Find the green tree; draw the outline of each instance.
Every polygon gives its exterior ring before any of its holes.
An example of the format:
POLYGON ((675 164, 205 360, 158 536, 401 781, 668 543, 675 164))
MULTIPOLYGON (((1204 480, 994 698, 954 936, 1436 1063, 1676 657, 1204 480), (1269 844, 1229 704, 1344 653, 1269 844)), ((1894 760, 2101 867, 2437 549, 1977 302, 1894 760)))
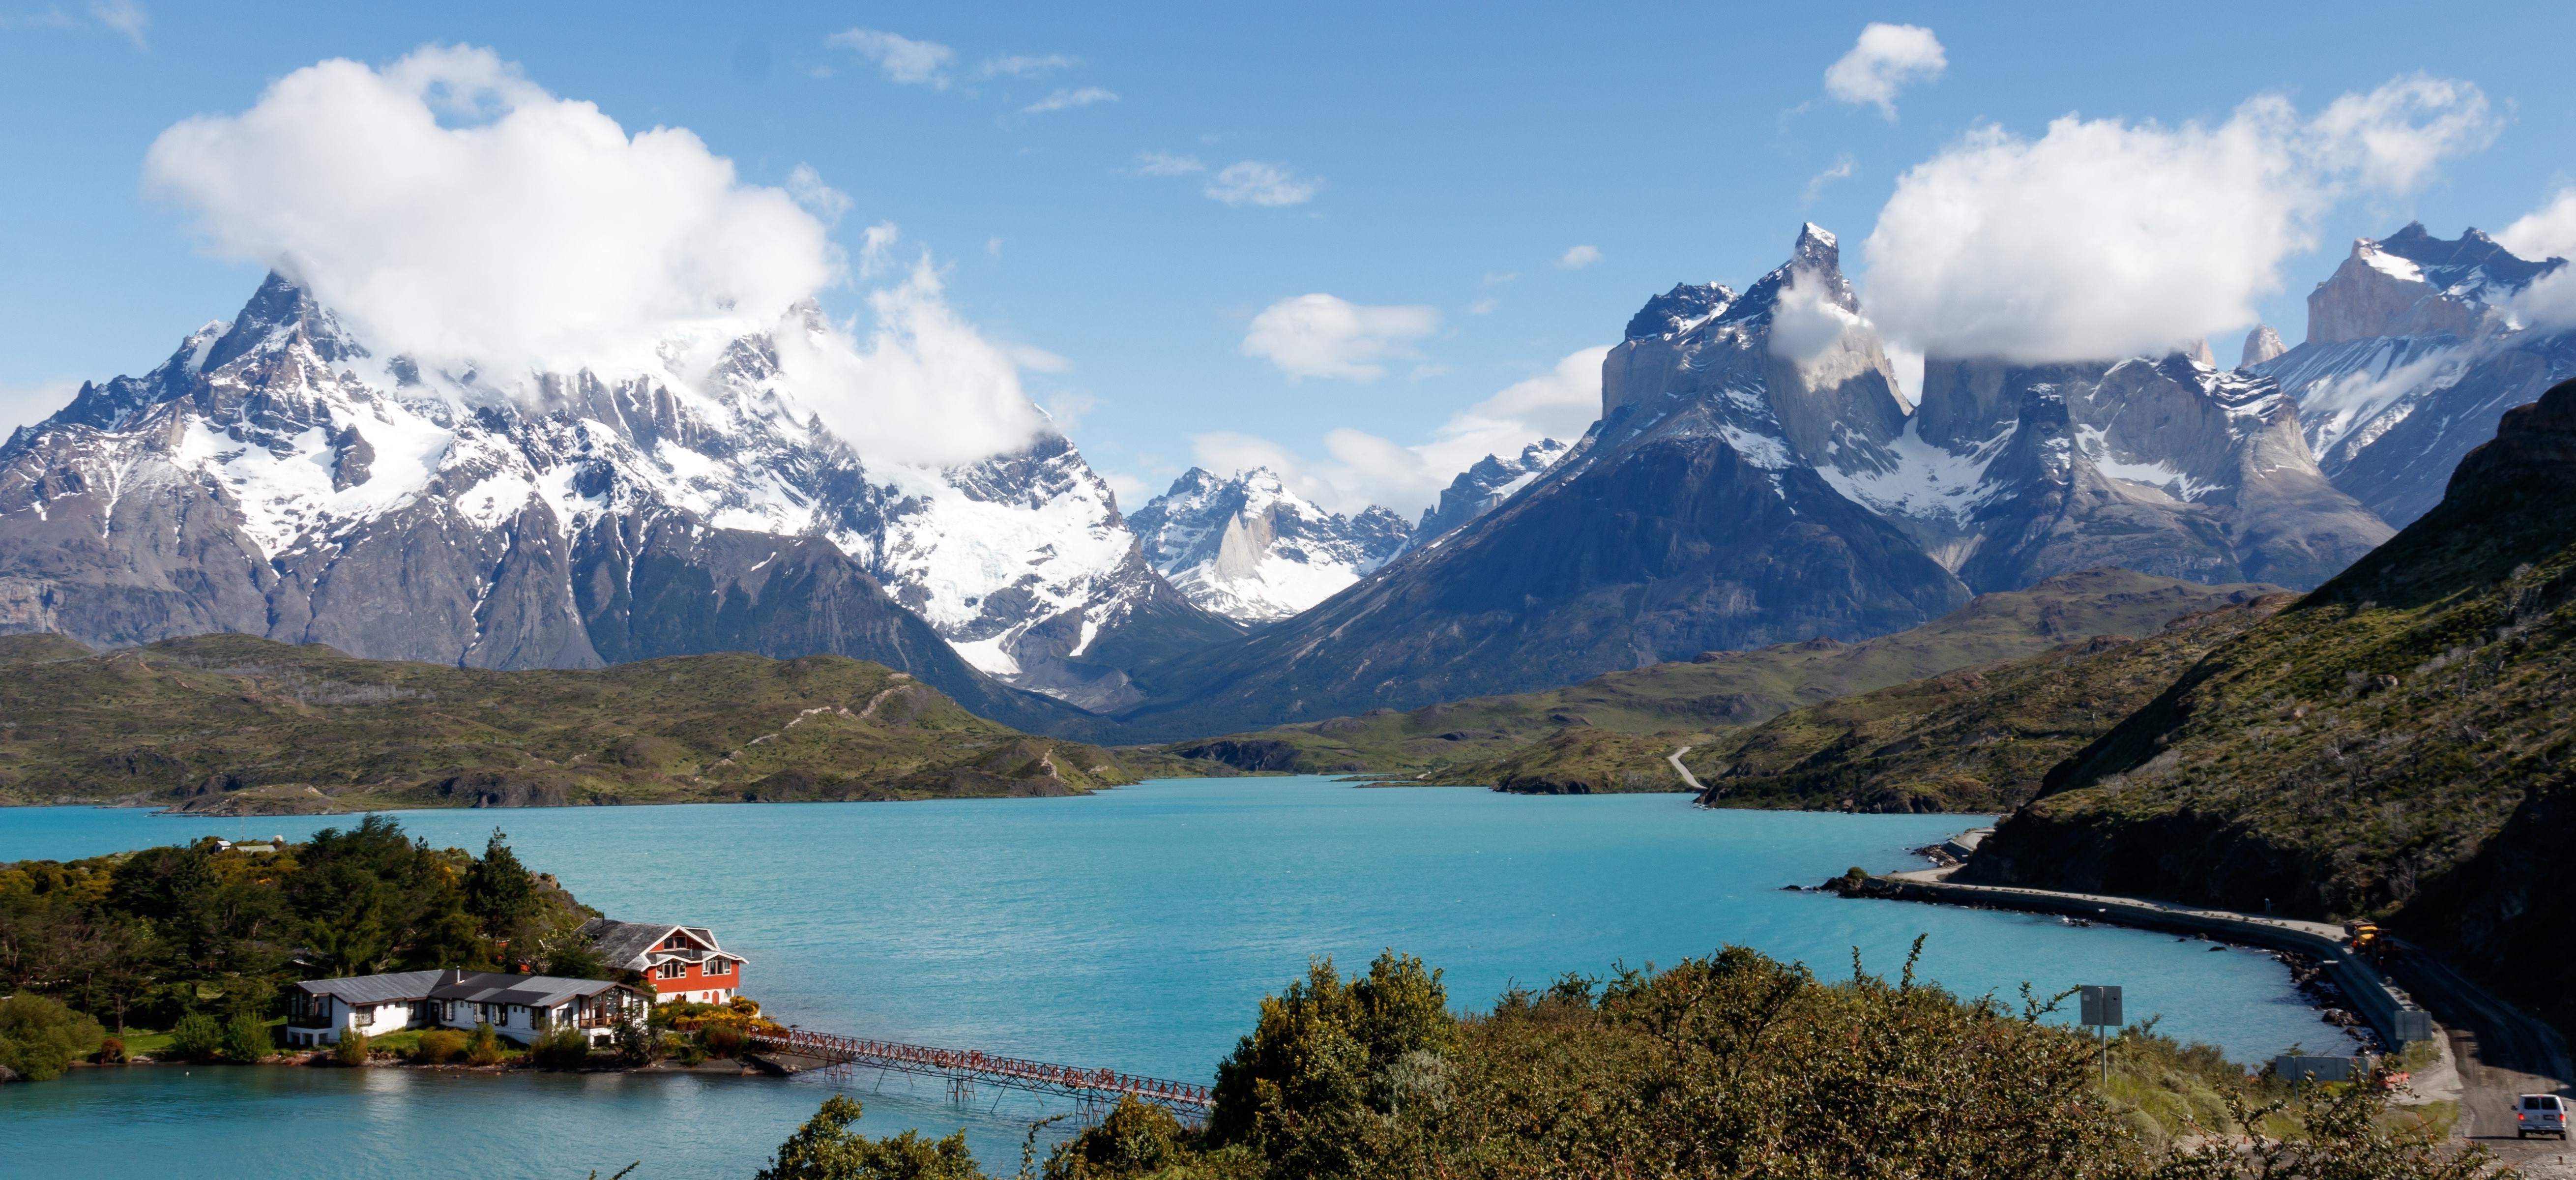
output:
POLYGON ((221 1022, 210 1013, 188 1013, 174 1027, 171 1034, 171 1050, 184 1059, 201 1062, 214 1060, 222 1050, 224 1030, 221 1022))
POLYGON ((343 1066, 360 1067, 368 1064, 371 1051, 371 1039, 367 1034, 353 1029, 344 1030, 334 1045, 332 1056, 336 1063, 343 1066))
POLYGON ((1123 1096, 1101 1123, 1056 1146, 1044 1165, 1043 1180, 1106 1180, 1151 1175, 1198 1162, 1197 1137, 1162 1106, 1123 1096))
POLYGON ((876 1141, 850 1128, 862 1117, 861 1103, 838 1093, 824 1101, 817 1113, 781 1144, 769 1165, 757 1174, 758 1180, 984 1180, 984 1175, 965 1144, 963 1130, 936 1141, 923 1139, 914 1131, 876 1141))
POLYGON ((274 1053, 273 1042, 266 1022, 253 1012, 236 1013, 224 1022, 221 1040, 221 1055, 228 1060, 241 1063, 256 1062, 274 1053))
POLYGON ((494 828, 483 857, 475 862, 466 874, 464 885, 465 910, 480 922, 482 931, 493 939, 508 939, 537 914, 541 906, 533 876, 508 848, 504 831, 494 828))
POLYGON ((1457 1046, 1458 1024, 1448 1010, 1439 972, 1388 949, 1373 961, 1366 975, 1342 981, 1329 958, 1312 961, 1307 978, 1263 1002, 1256 1028, 1219 1067, 1209 1128, 1215 1141, 1253 1146, 1290 1173, 1342 1176, 1353 1171, 1372 1117, 1389 1114, 1457 1046))
POLYGON ((29 1081, 44 1081, 59 1076, 69 1064, 98 1051, 104 1040, 104 1031, 95 1020, 44 996, 21 993, 0 1001, 0 1065, 29 1081))

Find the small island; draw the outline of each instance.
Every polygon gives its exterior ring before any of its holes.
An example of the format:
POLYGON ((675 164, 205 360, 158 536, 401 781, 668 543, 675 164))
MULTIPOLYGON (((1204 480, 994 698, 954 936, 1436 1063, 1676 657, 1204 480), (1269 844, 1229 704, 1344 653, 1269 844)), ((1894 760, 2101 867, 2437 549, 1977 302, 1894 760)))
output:
POLYGON ((0 1081, 46 1081, 77 1065, 167 1062, 577 1069, 692 1067, 747 1055, 753 1035, 779 1029, 741 989, 746 961, 703 926, 615 921, 578 902, 556 879, 523 866, 497 828, 480 855, 409 838, 391 818, 370 815, 351 828, 324 828, 302 844, 214 839, 62 862, 39 859, 0 865, 0 970, 11 993, 0 1005, 0 1081))

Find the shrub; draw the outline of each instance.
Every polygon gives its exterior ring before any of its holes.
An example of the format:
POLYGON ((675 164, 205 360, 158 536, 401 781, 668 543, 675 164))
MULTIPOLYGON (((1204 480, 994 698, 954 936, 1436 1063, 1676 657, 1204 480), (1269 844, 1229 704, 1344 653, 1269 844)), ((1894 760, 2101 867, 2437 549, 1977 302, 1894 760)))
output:
POLYGON ((1108 1178, 1151 1175, 1195 1164, 1198 1154, 1193 1148, 1196 1137, 1164 1107, 1124 1096, 1099 1124, 1058 1145, 1045 1162, 1042 1180, 1104 1180, 1108 1178))
POLYGON ((32 1082, 56 1078, 71 1063, 99 1050, 104 1040, 103 1031, 96 1021, 49 998, 23 993, 0 1002, 0 1065, 32 1082))
POLYGON ((246 1012, 235 1016, 223 1024, 220 1040, 220 1054, 226 1060, 241 1063, 255 1062, 270 1056, 275 1050, 267 1024, 256 1015, 246 1012))
POLYGON ((353 1030, 347 1030, 342 1033, 333 1050, 333 1061, 344 1066, 363 1066, 368 1063, 370 1052, 370 1038, 364 1033, 353 1030))
POLYGON ((465 1057, 468 1064, 479 1067, 496 1064, 502 1059, 504 1052, 497 1033, 489 1023, 478 1022, 466 1044, 465 1057))
POLYGON ((186 1060, 203 1062, 213 1060, 223 1047, 223 1025, 211 1015, 204 1013, 191 1013, 181 1018, 171 1032, 171 1051, 186 1060))
POLYGON ((683 1065, 692 1066, 703 1063, 709 1055, 705 1046, 697 1037, 674 1037, 670 1049, 670 1055, 677 1058, 683 1065))
POLYGON ((108 1037, 103 1040, 100 1048, 92 1059, 102 1064, 123 1064, 129 1059, 123 1037, 108 1037))
POLYGON ((723 1024, 710 1024, 701 1029, 699 1036, 701 1042, 709 1054, 721 1057, 732 1057, 741 1053, 749 1041, 746 1035, 739 1027, 723 1024))
POLYGON ((552 1030, 537 1039, 530 1047, 530 1056, 539 1067, 555 1070, 579 1069, 587 1063, 590 1051, 587 1037, 579 1028, 566 1025, 552 1030))
POLYGON ((415 1053, 415 1059, 426 1064, 443 1064, 462 1056, 467 1052, 468 1038, 464 1032, 451 1029, 433 1029, 422 1032, 415 1053))
POLYGON ((641 1018, 630 1017, 615 1028, 612 1043, 621 1062, 631 1067, 646 1065, 663 1054, 662 1035, 641 1018))
POLYGON ((757 1173, 757 1180, 895 1180, 984 1180, 984 1175, 966 1145, 963 1131, 939 1140, 925 1140, 915 1130, 877 1141, 849 1129, 861 1117, 861 1104, 843 1094, 827 1098, 815 1115, 780 1145, 769 1166, 757 1173))

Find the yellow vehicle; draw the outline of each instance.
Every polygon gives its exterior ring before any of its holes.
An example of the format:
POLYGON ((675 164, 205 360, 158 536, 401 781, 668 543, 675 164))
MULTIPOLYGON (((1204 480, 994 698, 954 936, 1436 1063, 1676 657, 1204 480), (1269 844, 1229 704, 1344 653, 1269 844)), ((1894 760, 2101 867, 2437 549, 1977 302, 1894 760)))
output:
POLYGON ((2348 948, 2356 953, 2377 953, 2381 948, 2379 944, 2380 933, 2375 923, 2364 919, 2344 922, 2348 948))

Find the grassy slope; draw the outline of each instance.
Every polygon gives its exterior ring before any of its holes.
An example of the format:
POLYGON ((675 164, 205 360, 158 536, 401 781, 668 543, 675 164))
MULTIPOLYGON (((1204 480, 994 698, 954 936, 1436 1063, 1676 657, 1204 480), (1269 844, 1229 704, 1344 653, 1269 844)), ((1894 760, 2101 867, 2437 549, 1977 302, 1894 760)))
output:
POLYGON ((1709 787, 1702 801, 1715 806, 1846 809, 1871 812, 2000 812, 2019 806, 2037 793, 2047 771, 2156 697, 2210 650, 2286 606, 2293 597, 2283 594, 2182 616, 2143 640, 2106 636, 2020 659, 1980 665, 1795 710, 1755 727, 1733 731, 1693 751, 1684 762, 1709 787))
POLYGON ((95 656, 56 636, 0 639, 0 803, 131 800, 254 812, 405 806, 520 805, 1060 794, 1134 781, 1135 771, 1099 748, 1026 735, 971 715, 938 691, 881 665, 832 656, 780 661, 740 654, 673 657, 590 671, 486 671, 429 664, 358 660, 321 646, 294 647, 246 635, 205 635, 95 656))
POLYGON ((1420 775, 1423 782, 1492 783, 1511 773, 1589 783, 1592 790, 1685 790, 1662 759, 1681 744, 1769 719, 1789 709, 1975 664, 2032 654, 2099 634, 2150 634, 2178 615, 2246 600, 2278 588, 2258 585, 2206 586, 2122 570, 2104 569, 2060 576, 2023 591, 1985 595, 1930 624, 1855 644, 1818 640, 1740 652, 1706 653, 1697 659, 1611 673, 1569 688, 1440 704, 1404 713, 1384 711, 1166 746, 1184 756, 1222 759, 1244 769, 1420 775), (1635 736, 1668 735, 1671 741, 1552 744, 1570 726, 1635 736))
POLYGON ((2506 416, 2498 439, 2464 460, 2442 505, 2326 586, 2211 654, 2154 701, 2054 773, 2040 798, 2010 817, 1965 871, 1972 879, 2135 894, 2315 916, 2378 915, 2417 939, 2448 945, 2504 991, 2552 1010, 2563 1025, 2576 1015, 2576 958, 2563 933, 2576 914, 2576 874, 2563 849, 2576 820, 2576 701, 2567 679, 2576 659, 2576 429, 2576 383, 2506 416))

